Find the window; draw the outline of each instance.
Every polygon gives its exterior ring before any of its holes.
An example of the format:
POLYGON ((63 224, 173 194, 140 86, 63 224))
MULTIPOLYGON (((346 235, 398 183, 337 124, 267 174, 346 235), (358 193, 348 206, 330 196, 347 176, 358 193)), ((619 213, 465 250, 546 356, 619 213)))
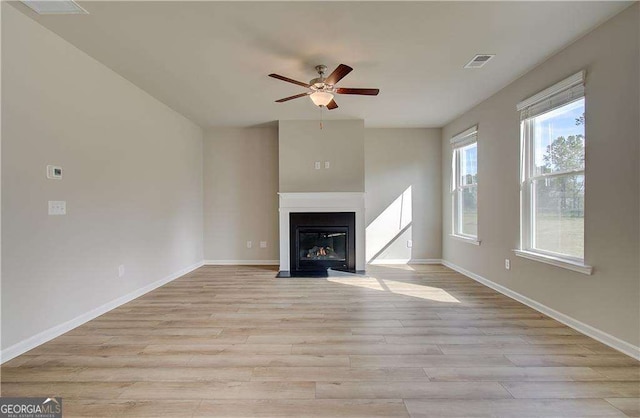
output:
POLYGON ((584 257, 585 133, 584 73, 581 72, 518 104, 518 108, 521 112, 521 250, 526 254, 536 256, 541 262, 546 258, 561 266, 563 261, 575 267, 583 265, 584 257))
POLYGON ((478 213, 477 209, 478 179, 477 170, 478 166, 477 149, 477 127, 473 127, 455 136, 451 140, 453 150, 452 161, 452 206, 453 214, 452 219, 453 223, 452 236, 460 238, 478 244, 478 213))

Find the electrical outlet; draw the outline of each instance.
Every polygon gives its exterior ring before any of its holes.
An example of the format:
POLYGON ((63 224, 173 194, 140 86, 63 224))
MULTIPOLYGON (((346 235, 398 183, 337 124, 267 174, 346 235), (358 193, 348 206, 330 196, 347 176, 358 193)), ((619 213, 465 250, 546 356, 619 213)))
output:
POLYGON ((120 278, 124 277, 125 273, 125 266, 123 265, 119 265, 118 270, 118 277, 120 278))
POLYGON ((317 170, 321 169, 321 163, 320 161, 316 161, 314 164, 314 168, 317 170))
POLYGON ((505 268, 506 270, 510 270, 510 261, 509 259, 505 259, 505 268))
POLYGON ((407 240, 407 248, 412 248, 413 243, 412 240, 407 240))
POLYGON ((260 248, 267 248, 267 241, 260 241, 260 248))
POLYGON ((247 241, 246 243, 246 247, 249 249, 253 248, 252 247, 252 241, 247 241))

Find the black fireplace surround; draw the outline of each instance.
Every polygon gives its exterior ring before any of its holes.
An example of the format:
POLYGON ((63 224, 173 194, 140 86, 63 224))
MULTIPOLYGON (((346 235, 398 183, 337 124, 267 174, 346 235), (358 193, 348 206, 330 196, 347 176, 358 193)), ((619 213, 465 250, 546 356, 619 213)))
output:
POLYGON ((327 269, 355 272, 355 212, 327 212, 317 213, 290 213, 290 274, 307 274, 326 273, 327 269))

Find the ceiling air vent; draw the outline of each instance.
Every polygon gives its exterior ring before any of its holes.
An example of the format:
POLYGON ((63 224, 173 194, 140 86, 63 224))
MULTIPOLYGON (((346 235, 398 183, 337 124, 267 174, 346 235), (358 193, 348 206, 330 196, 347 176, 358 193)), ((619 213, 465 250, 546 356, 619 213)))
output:
POLYGON ((41 1, 29 0, 25 0, 21 2, 40 15, 55 14, 89 14, 86 10, 79 6, 76 2, 69 0, 47 0, 41 1))
POLYGON ((490 60, 496 55, 494 54, 478 54, 469 62, 464 66, 464 68, 471 69, 481 68, 482 67, 490 60))

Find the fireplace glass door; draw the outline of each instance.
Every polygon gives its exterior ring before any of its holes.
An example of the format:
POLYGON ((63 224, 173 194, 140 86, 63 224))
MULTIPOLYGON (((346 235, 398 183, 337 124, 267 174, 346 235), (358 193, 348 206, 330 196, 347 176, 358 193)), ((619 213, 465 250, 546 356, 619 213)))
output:
POLYGON ((289 242, 290 260, 290 270, 291 274, 321 273, 326 274, 328 269, 347 271, 355 271, 355 212, 296 212, 290 214, 289 242))
POLYGON ((346 261, 346 251, 347 235, 346 231, 342 232, 323 232, 321 231, 315 232, 308 231, 299 233, 299 243, 300 259, 309 261, 312 260, 323 260, 346 261))
POLYGON ((344 227, 304 227, 298 229, 297 234, 298 268, 301 270, 312 270, 332 267, 334 268, 343 269, 347 268, 348 250, 348 230, 344 227))

